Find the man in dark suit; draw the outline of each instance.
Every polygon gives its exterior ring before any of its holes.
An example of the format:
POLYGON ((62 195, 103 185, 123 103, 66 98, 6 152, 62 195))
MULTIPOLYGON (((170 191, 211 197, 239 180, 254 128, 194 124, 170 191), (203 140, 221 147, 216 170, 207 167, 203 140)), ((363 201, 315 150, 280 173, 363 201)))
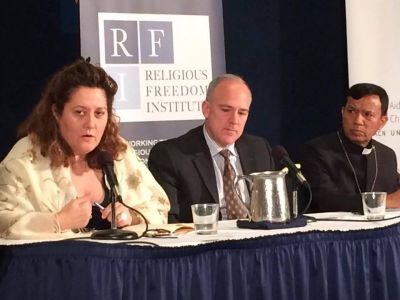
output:
POLYGON ((388 119, 387 115, 388 105, 388 96, 385 90, 377 85, 366 83, 362 83, 352 86, 348 91, 347 97, 342 110, 342 129, 330 134, 312 140, 306 143, 302 150, 301 164, 303 173, 310 183, 313 194, 313 199, 310 212, 342 211, 363 212, 361 193, 374 191, 387 192, 387 199, 386 204, 387 208, 395 208, 400 207, 399 175, 397 171, 397 161, 395 151, 372 138, 375 133, 385 125, 388 119))
MULTIPOLYGON (((202 111, 205 118, 204 125, 193 129, 179 137, 156 144, 152 149, 149 156, 148 165, 151 172, 164 189, 170 199, 171 207, 169 214, 169 222, 192 222, 191 205, 197 203, 218 203, 220 207, 220 214, 223 220, 227 218, 227 211, 223 189, 224 158, 219 151, 228 149, 230 154, 229 158, 231 165, 237 174, 247 174, 269 170, 273 170, 274 166, 268 143, 263 139, 259 137, 243 134, 244 127, 247 120, 251 102, 251 92, 244 80, 236 75, 226 74, 215 78, 209 85, 206 99, 202 105, 202 111)), ((246 185, 241 180, 240 189, 241 198, 248 209, 249 206, 249 193, 246 185)))

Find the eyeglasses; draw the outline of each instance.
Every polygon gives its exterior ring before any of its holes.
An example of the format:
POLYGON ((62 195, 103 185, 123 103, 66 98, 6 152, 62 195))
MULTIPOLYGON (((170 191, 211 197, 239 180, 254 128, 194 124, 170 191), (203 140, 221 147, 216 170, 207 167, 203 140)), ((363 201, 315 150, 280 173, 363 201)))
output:
POLYGON ((144 236, 154 238, 166 237, 171 238, 177 238, 177 236, 173 235, 174 234, 170 231, 166 229, 149 229, 145 232, 144 236))
POLYGON ((148 229, 145 233, 144 236, 154 238, 160 238, 164 237, 169 238, 176 238, 181 234, 185 234, 189 232, 194 230, 194 228, 190 226, 182 225, 177 228, 173 231, 171 232, 170 230, 161 228, 152 229, 148 229))

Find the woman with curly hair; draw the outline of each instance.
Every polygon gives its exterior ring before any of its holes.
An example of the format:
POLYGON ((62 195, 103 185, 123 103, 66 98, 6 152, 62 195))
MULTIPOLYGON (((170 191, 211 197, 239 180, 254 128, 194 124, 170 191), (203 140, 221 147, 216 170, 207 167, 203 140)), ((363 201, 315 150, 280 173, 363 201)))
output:
MULTIPOLYGON (((165 223, 169 205, 168 198, 146 167, 137 157, 135 153, 120 135, 116 117, 113 113, 113 100, 118 88, 116 82, 101 68, 93 65, 83 59, 79 59, 55 74, 49 82, 39 102, 29 117, 21 126, 18 133, 20 139, 0 165, 0 234, 4 237, 15 238, 45 233, 71 232, 81 228, 100 229, 110 228, 111 212, 110 198, 112 193, 107 185, 96 155, 101 151, 107 151, 112 157, 121 195, 125 203, 140 211, 150 223, 165 223)), ((121 227, 137 224, 144 220, 117 201, 116 206, 116 226, 121 227)))

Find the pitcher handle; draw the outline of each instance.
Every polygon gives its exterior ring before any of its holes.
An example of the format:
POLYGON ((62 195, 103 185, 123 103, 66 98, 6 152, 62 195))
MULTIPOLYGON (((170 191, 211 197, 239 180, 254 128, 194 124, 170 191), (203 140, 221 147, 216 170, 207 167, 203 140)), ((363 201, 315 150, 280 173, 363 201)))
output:
POLYGON ((239 181, 243 179, 249 183, 249 194, 251 195, 252 188, 253 184, 250 178, 246 175, 237 175, 235 179, 234 190, 236 194, 242 202, 244 202, 241 196, 240 190, 239 187, 239 181))

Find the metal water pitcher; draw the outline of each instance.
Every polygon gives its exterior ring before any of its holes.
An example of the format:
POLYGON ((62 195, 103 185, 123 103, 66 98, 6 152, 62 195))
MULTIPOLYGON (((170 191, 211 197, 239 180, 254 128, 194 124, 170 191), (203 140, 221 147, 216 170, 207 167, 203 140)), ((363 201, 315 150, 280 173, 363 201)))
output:
MULTIPOLYGON (((248 175, 238 175, 235 185, 236 187, 236 191, 238 191, 238 182, 243 179, 249 182, 250 190, 250 210, 249 212, 251 220, 256 222, 263 221, 274 223, 281 223, 289 221, 291 218, 285 178, 288 171, 285 167, 282 171, 270 171, 255 173, 248 175)), ((238 193, 238 194, 240 198, 240 193, 238 193)))

